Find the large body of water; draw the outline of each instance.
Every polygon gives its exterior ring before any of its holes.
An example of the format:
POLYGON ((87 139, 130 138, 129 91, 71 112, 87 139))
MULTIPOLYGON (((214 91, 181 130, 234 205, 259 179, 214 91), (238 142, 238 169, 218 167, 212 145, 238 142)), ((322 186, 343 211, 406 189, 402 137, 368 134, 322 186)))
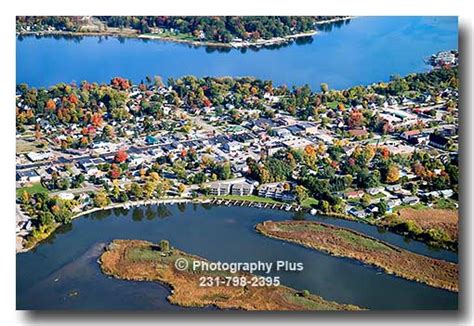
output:
POLYGON ((25 82, 32 86, 47 87, 59 82, 83 81, 109 82, 112 77, 121 76, 138 82, 147 76, 160 75, 164 79, 186 75, 207 76, 251 76, 273 80, 275 84, 298 85, 308 84, 318 90, 320 83, 325 82, 332 88, 343 88, 380 81, 387 81, 392 74, 404 75, 414 72, 429 70, 423 59, 440 50, 458 49, 457 17, 358 17, 339 27, 334 27, 331 31, 318 33, 310 42, 294 43, 288 46, 275 49, 248 50, 244 53, 235 49, 225 52, 210 48, 152 40, 128 39, 123 40, 113 37, 85 37, 81 39, 70 39, 47 37, 27 37, 17 39, 17 83, 25 82))
MULTIPOLYGON (((120 209, 98 212, 78 219, 31 252, 17 255, 17 308, 22 309, 184 309, 169 304, 166 300, 170 290, 157 283, 123 281, 106 277, 101 273, 97 260, 103 245, 114 239, 141 239, 157 242, 162 239, 169 239, 172 245, 187 252, 201 256, 213 261, 241 262, 285 260, 304 263, 303 272, 280 273, 282 283, 299 290, 306 289, 329 300, 354 304, 372 309, 457 309, 457 294, 382 273, 378 269, 364 265, 354 260, 330 256, 298 245, 264 237, 254 230, 255 224, 267 220, 287 220, 294 217, 293 213, 244 207, 221 207, 196 205, 150 206, 126 210, 120 209)), ((379 233, 376 227, 349 221, 307 216, 305 217, 352 228, 399 246, 422 254, 453 261, 457 260, 456 254, 443 250, 435 251, 420 242, 410 241, 392 233, 379 233)))

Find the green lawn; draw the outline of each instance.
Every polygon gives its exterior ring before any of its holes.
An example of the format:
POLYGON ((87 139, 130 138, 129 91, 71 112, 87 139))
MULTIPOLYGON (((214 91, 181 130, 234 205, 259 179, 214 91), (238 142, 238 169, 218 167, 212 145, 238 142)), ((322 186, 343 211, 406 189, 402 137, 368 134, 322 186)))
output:
POLYGON ((305 207, 309 208, 313 208, 318 205, 318 200, 315 199, 311 197, 309 197, 302 202, 302 206, 305 207))
POLYGON ((19 188, 18 187, 16 191, 17 197, 21 195, 25 190, 30 194, 32 195, 38 193, 48 193, 49 191, 48 189, 44 187, 41 183, 35 183, 29 186, 19 188))

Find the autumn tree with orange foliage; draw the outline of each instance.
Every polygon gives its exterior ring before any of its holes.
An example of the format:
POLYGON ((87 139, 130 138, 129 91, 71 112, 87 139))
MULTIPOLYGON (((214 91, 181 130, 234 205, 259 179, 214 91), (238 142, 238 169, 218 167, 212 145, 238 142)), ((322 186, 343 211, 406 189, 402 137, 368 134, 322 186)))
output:
POLYGON ((350 113, 350 114, 348 122, 348 126, 352 129, 359 128, 363 126, 364 124, 364 118, 362 112, 359 110, 355 110, 350 113))
POLYGON ((122 149, 121 149, 119 150, 118 150, 114 158, 114 161, 117 163, 122 163, 126 161, 128 157, 128 155, 126 151, 122 149))

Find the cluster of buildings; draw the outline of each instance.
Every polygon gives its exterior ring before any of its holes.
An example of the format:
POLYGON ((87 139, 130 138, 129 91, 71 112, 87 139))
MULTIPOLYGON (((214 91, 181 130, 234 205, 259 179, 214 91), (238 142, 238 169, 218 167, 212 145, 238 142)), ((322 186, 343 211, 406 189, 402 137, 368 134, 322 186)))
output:
MULTIPOLYGON (((229 115, 216 113, 218 108, 208 107, 199 109, 187 107, 176 108, 165 101, 163 105, 165 118, 153 121, 151 129, 143 117, 134 117, 134 121, 121 125, 113 124, 117 136, 113 139, 93 143, 86 148, 62 149, 52 140, 48 148, 24 153, 17 153, 17 186, 51 180, 53 176, 70 180, 65 183, 71 185, 77 175, 82 174, 86 179, 80 186, 86 192, 93 190, 97 180, 107 183, 111 181, 103 166, 111 163, 117 150, 127 151, 127 169, 119 179, 122 184, 133 181, 140 181, 140 170, 149 168, 159 159, 165 157, 168 163, 184 158, 191 151, 199 162, 206 155, 217 163, 229 162, 234 179, 205 183, 212 195, 231 195, 242 196, 253 195, 285 201, 295 201, 294 187, 286 183, 258 184, 245 178, 248 171, 247 159, 252 158, 258 162, 262 156, 271 155, 283 149, 304 149, 308 146, 331 146, 337 141, 345 140, 344 150, 348 155, 359 145, 373 142, 385 146, 393 153, 408 154, 419 148, 431 148, 447 154, 457 143, 457 124, 448 121, 446 116, 456 114, 447 110, 446 101, 450 98, 457 98, 457 94, 447 90, 440 94, 441 100, 436 101, 429 96, 415 99, 396 99, 388 97, 382 105, 369 104, 378 118, 392 126, 394 131, 389 131, 388 137, 359 128, 349 129, 345 124, 343 113, 332 109, 333 114, 330 118, 327 112, 321 114, 321 119, 327 118, 328 122, 323 124, 312 119, 304 120, 277 111, 272 118, 259 116, 259 111, 240 107, 238 112, 247 118, 238 123, 233 122, 229 115), (342 136, 340 129, 346 129, 348 137, 342 136), (182 129, 190 124, 187 132, 182 129), (424 126, 414 129, 414 125, 424 126)), ((401 203, 410 205, 418 202, 418 197, 388 188, 380 191, 391 209, 401 203)), ((128 110, 136 110, 145 94, 134 86, 130 92, 131 105, 128 110)), ((75 139, 81 136, 81 128, 72 122, 67 129, 68 137, 75 139)), ((280 100, 278 96, 264 94, 265 106, 269 109, 280 100)), ((348 213, 360 217, 369 212, 348 204, 348 213)), ((162 172, 163 176, 181 183, 171 167, 166 167, 162 172)), ((148 92, 165 96, 171 92, 171 88, 154 87, 148 92)), ((188 179, 203 171, 198 165, 185 171, 188 179)), ((345 194, 347 200, 375 191, 367 189, 361 192, 345 194)), ((51 139, 61 138, 60 129, 54 131, 51 127, 47 136, 51 139)), ((361 106, 347 109, 360 110, 361 106)))

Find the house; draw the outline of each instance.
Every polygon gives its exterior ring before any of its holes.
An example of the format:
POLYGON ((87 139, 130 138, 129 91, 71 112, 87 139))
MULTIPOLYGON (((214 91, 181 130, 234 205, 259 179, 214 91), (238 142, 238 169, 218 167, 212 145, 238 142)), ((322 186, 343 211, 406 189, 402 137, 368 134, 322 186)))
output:
POLYGON ((449 198, 453 196, 454 192, 452 191, 454 190, 448 189, 444 190, 441 190, 439 191, 441 195, 445 198, 449 198))
POLYGON ((408 141, 415 137, 421 133, 420 130, 410 130, 402 132, 400 136, 404 139, 408 141))
POLYGON ((210 194, 219 196, 228 195, 230 194, 230 184, 228 183, 214 182, 216 183, 211 183, 209 186, 210 194))
POLYGON ((241 183, 233 184, 231 188, 231 194, 233 195, 244 196, 251 195, 253 192, 254 188, 253 184, 245 182, 243 182, 241 183))
POLYGON ((352 215, 358 218, 363 218, 367 217, 368 213, 364 210, 358 210, 353 207, 348 211, 351 215, 352 215))
POLYGON ((402 200, 402 201, 404 204, 413 205, 417 204, 420 201, 418 197, 414 196, 407 196, 409 197, 404 197, 402 200))
POLYGON ((430 134, 429 139, 429 144, 434 147, 442 149, 447 149, 447 148, 449 145, 449 139, 443 136, 434 134, 430 134))
POLYGON ((48 159, 50 158, 52 154, 47 152, 30 152, 26 154, 26 155, 29 160, 33 162, 36 162, 48 159))
POLYGON ((313 142, 310 141, 305 138, 300 137, 296 137, 291 139, 283 141, 282 144, 291 149, 303 149, 307 146, 309 145, 313 145, 313 142))
POLYGON ((383 191, 384 188, 382 187, 372 187, 374 188, 370 188, 366 189, 366 192, 371 195, 375 195, 383 191))
POLYGON ((225 150, 230 153, 232 152, 239 151, 241 148, 241 144, 239 142, 235 141, 230 141, 232 142, 228 142, 223 145, 224 150, 225 150))
POLYGON ((387 201, 387 206, 388 208, 393 209, 393 208, 401 205, 402 203, 403 202, 399 199, 391 199, 387 201))
POLYGON ((396 192, 401 190, 401 185, 399 184, 395 184, 393 185, 388 185, 384 188, 388 191, 392 192, 396 192))
POLYGON ((274 182, 276 183, 271 183, 263 184, 259 187, 258 192, 259 197, 271 198, 284 201, 293 201, 297 198, 296 197, 291 191, 285 189, 285 183, 281 182, 274 182))
POLYGON ((356 191, 350 191, 345 193, 346 200, 347 199, 355 199, 360 198, 366 193, 362 190, 358 190, 356 191))
POLYGON ((41 176, 34 170, 26 170, 24 171, 17 171, 16 176, 17 181, 24 182, 36 183, 41 181, 41 176))
POLYGON ((157 143, 157 139, 155 137, 148 135, 147 137, 146 135, 145 142, 149 145, 153 145, 157 143))

